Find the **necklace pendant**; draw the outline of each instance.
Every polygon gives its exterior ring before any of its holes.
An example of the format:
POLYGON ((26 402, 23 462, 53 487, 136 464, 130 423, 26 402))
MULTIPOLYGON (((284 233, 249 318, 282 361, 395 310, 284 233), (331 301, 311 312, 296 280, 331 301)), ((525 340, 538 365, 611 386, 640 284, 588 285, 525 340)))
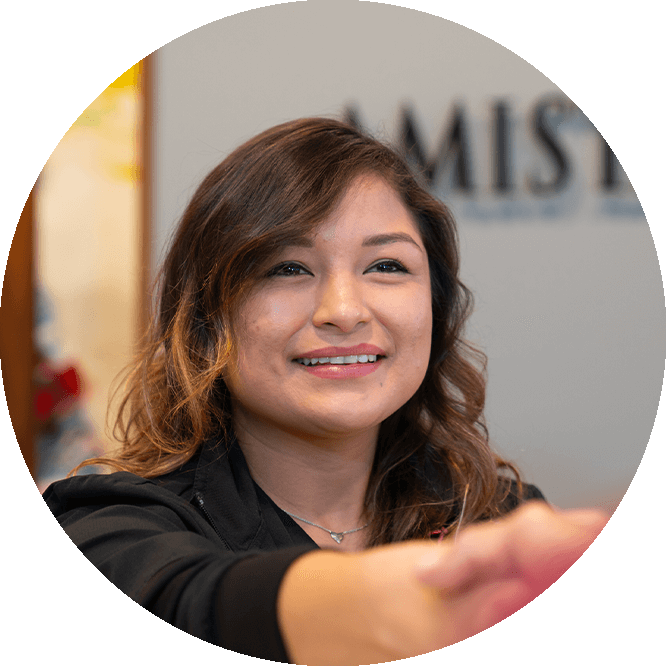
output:
POLYGON ((330 532, 330 534, 331 538, 339 544, 341 543, 344 537, 344 533, 342 533, 330 532))

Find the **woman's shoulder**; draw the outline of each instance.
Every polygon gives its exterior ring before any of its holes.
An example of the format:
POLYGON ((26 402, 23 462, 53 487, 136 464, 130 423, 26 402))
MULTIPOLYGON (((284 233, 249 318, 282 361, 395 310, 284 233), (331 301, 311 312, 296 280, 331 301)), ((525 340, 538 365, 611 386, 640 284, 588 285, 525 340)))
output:
POLYGON ((175 493, 168 483, 164 483, 161 478, 155 479, 148 479, 129 472, 120 471, 107 474, 87 474, 70 477, 52 483, 43 493, 43 498, 51 511, 56 517, 74 509, 86 506, 105 506, 117 504, 140 503, 156 503, 177 506, 187 502, 175 493))
POLYGON ((523 482, 519 484, 516 480, 501 476, 500 479, 500 492, 504 495, 501 504, 501 513, 505 514, 512 511, 525 502, 533 500, 547 501, 545 497, 539 488, 535 485, 523 482))
POLYGON ((174 504, 189 503, 194 482, 198 456, 195 456, 182 466, 161 476, 147 478, 127 471, 117 471, 109 473, 84 473, 62 479, 51 484, 43 493, 43 497, 52 512, 66 511, 74 506, 96 502, 105 504, 129 502, 154 501, 161 503, 174 504))

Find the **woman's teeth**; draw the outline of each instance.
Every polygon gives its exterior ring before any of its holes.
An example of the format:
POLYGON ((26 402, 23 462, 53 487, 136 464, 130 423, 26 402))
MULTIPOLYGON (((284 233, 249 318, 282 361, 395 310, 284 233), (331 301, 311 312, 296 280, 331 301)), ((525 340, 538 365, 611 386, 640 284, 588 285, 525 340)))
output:
POLYGON ((374 363, 377 359, 377 355, 353 355, 351 356, 328 357, 316 358, 301 358, 297 359, 297 362, 304 365, 329 364, 344 364, 367 363, 374 363))

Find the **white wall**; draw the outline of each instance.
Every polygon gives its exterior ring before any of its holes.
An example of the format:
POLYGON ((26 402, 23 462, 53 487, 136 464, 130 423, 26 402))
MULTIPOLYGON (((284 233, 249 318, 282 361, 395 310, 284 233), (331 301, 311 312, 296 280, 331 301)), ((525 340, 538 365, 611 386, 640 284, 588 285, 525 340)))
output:
POLYGON ((457 195, 441 177, 434 188, 451 206, 460 224, 464 279, 478 297, 468 335, 489 353, 488 424, 497 449, 517 462, 528 479, 540 486, 550 500, 561 506, 597 504, 613 507, 622 498, 645 449, 655 416, 664 367, 664 318, 662 285, 651 233, 630 185, 625 181, 616 193, 606 195, 598 189, 600 139, 590 122, 574 106, 554 123, 572 167, 570 183, 556 196, 539 198, 525 185, 529 176, 551 177, 552 165, 530 130, 531 112, 548 94, 564 94, 529 64, 485 37, 439 18, 396 7, 366 3, 305 3, 265 8, 223 19, 179 38, 157 51, 156 71, 154 264, 191 193, 204 175, 238 144, 271 125, 305 115, 338 115, 349 105, 356 106, 366 127, 390 139, 397 136, 401 106, 409 102, 432 156, 456 102, 467 112, 477 188, 473 198, 457 195), (491 189, 490 107, 499 98, 510 103, 515 191, 500 199, 491 189))

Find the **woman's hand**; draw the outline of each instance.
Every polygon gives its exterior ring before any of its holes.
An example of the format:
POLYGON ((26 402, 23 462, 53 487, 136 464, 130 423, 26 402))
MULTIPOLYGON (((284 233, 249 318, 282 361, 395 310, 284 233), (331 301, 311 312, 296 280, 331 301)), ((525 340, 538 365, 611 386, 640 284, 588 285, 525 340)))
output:
POLYGON ((596 511, 557 511, 540 502, 531 502, 502 520, 474 525, 461 532, 456 542, 449 540, 440 544, 416 541, 375 548, 357 554, 342 554, 324 551, 311 553, 297 560, 285 576, 278 600, 278 616, 282 633, 292 661, 313 666, 335 664, 341 666, 385 662, 426 653, 457 642, 482 631, 512 614, 541 593, 566 571, 593 541, 605 524, 607 517, 596 511))

